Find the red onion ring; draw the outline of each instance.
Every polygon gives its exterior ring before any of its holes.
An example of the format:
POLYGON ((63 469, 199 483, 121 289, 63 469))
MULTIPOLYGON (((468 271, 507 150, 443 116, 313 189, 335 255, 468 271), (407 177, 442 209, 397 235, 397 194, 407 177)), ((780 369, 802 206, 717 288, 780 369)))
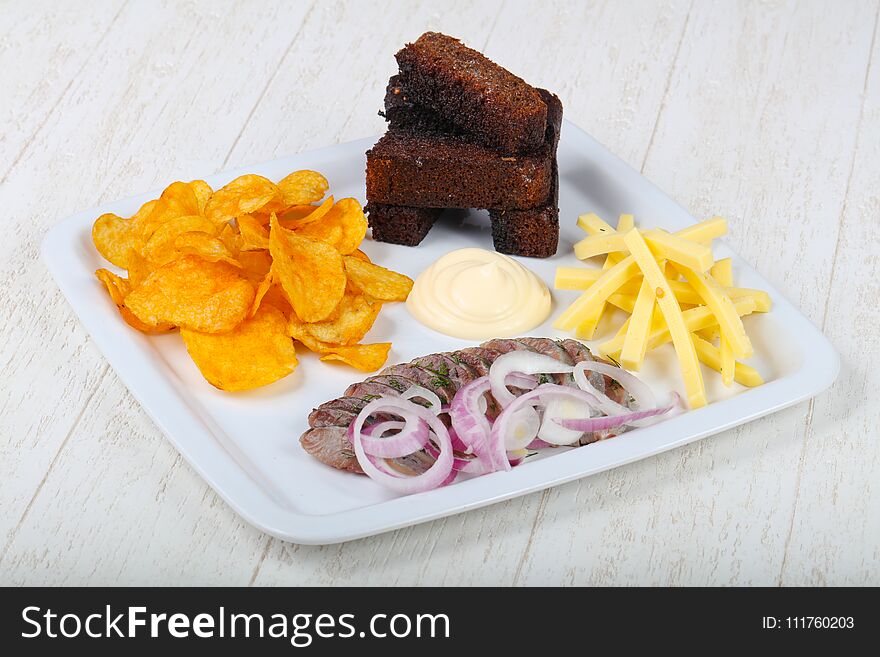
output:
POLYGON ((352 426, 352 441, 356 457, 365 474, 379 483, 399 493, 406 494, 427 491, 447 483, 453 470, 453 452, 450 436, 445 426, 433 412, 408 400, 389 396, 370 401, 359 413, 352 426), (438 442, 439 453, 434 463, 422 474, 410 477, 391 474, 373 463, 365 450, 363 428, 366 421, 371 415, 378 412, 382 412, 397 415, 403 418, 407 424, 400 432, 405 433, 412 423, 424 423, 433 434, 433 439, 438 442))

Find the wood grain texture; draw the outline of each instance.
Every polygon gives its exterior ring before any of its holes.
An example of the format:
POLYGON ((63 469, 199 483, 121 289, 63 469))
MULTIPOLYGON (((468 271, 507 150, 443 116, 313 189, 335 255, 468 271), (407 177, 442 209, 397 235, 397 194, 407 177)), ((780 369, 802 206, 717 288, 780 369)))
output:
MULTIPOLYGON (((822 321, 838 230, 838 216, 846 194, 876 3, 849 4, 830 22, 824 3, 746 4, 696 2, 642 171, 699 218, 721 213, 731 221, 730 245, 789 296, 817 325, 822 321)), ((552 490, 517 581, 534 585, 561 581, 580 584, 775 584, 779 580, 797 492, 798 459, 808 424, 807 403, 672 452, 552 490), (581 560, 548 558, 561 545, 565 555, 584 554, 581 560)))
POLYGON ((0 60, 5 92, 0 99, 0 202, 5 230, 0 250, 0 480, 0 583, 100 584, 880 584, 878 385, 880 323, 875 304, 880 244, 876 223, 880 205, 880 57, 877 40, 878 0, 829 5, 823 2, 556 2, 537 8, 526 2, 173 2, 110 1, 84 4, 12 3, 0 10, 0 60), (113 374, 76 321, 37 257, 44 230, 77 209, 197 176, 380 132, 384 126, 377 114, 396 49, 428 28, 453 33, 534 83, 560 93, 570 117, 698 216, 722 212, 731 220, 731 244, 832 336, 846 367, 835 389, 814 401, 680 450, 561 487, 450 518, 337 546, 304 547, 273 540, 243 523, 184 462, 113 374), (528 28, 529 48, 515 36, 528 28))

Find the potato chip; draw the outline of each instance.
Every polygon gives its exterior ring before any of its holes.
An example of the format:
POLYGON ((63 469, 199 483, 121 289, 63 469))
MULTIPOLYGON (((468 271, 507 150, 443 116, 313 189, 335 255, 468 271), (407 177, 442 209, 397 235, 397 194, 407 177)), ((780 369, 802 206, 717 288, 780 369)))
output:
POLYGON ((170 184, 162 193, 158 202, 164 201, 168 204, 168 208, 177 213, 177 216, 200 214, 200 206, 198 197, 195 192, 197 188, 188 183, 178 181, 170 184))
POLYGON ((381 308, 381 304, 374 301, 362 294, 347 292, 328 320, 306 324, 306 328, 311 335, 322 342, 343 345, 349 345, 359 342, 371 328, 381 308))
POLYGON ((144 242, 148 241, 155 231, 168 222, 178 217, 190 215, 199 215, 201 211, 197 197, 193 188, 188 183, 176 182, 168 186, 157 201, 152 210, 139 224, 140 236, 144 242))
POLYGON ((414 283, 409 277, 363 260, 358 257, 344 256, 346 272, 350 282, 360 291, 374 298, 383 301, 405 301, 414 283))
POLYGON ((295 317, 292 307, 289 302, 280 285, 273 279, 273 283, 266 292, 261 303, 268 303, 274 306, 283 312, 287 318, 295 317))
POLYGON ((259 283, 256 288, 253 302, 248 316, 253 317, 259 309, 264 297, 272 286, 274 282, 272 273, 270 270, 259 283))
POLYGON ((362 344, 350 346, 337 346, 321 357, 320 361, 341 361, 363 372, 370 372, 378 370, 386 363, 392 343, 375 343, 373 344, 362 344))
POLYGON ((240 252, 242 239, 240 233, 229 223, 223 225, 219 233, 219 237, 233 256, 237 257, 240 252))
POLYGON ((234 257, 222 240, 203 232, 186 232, 177 236, 173 244, 179 254, 189 254, 196 255, 211 262, 223 261, 237 268, 243 267, 234 257))
POLYGON ((329 245, 338 251, 337 246, 343 239, 343 232, 342 227, 337 224, 327 224, 321 222, 308 225, 302 228, 297 228, 295 232, 299 235, 323 242, 329 245))
POLYGON ((262 386, 295 370, 294 338, 321 355, 322 360, 344 362, 366 372, 380 368, 387 358, 390 344, 357 345, 370 330, 384 301, 405 300, 413 282, 404 276, 375 265, 359 248, 367 233, 367 222, 358 200, 329 198, 327 178, 312 170, 292 172, 276 185, 260 175, 242 175, 215 192, 204 180, 170 183, 158 198, 144 203, 129 220, 113 214, 101 215, 93 225, 93 239, 99 252, 109 261, 128 270, 127 279, 103 268, 95 272, 126 322, 143 333, 162 333, 180 327, 191 355, 207 380, 223 390, 241 390, 262 386))
POLYGON ((138 223, 142 221, 151 214, 157 202, 157 199, 146 201, 139 209, 130 219, 136 223, 138 223))
MULTIPOLYGON (((307 205, 295 205, 290 207, 278 214, 279 222, 284 226, 289 223, 294 223, 306 217, 316 210, 319 206, 309 204, 307 205)), ((263 225, 268 225, 270 218, 268 214, 256 214, 255 216, 260 220, 263 225)))
POLYGON ((101 268, 95 271, 96 277, 103 283, 111 298, 116 306, 122 306, 126 295, 130 292, 130 286, 129 281, 106 269, 101 268))
POLYGON ((140 320, 133 314, 129 308, 123 305, 119 309, 120 314, 125 322, 131 327, 142 333, 150 335, 155 335, 168 333, 172 331, 176 328, 173 324, 161 323, 155 326, 150 325, 140 320))
POLYGON ((264 177, 254 174, 246 174, 235 179, 214 193, 209 200, 205 209, 205 214, 210 220, 219 225, 244 214, 251 214, 259 210, 270 211, 277 211, 284 208, 280 189, 273 183, 264 177))
POLYGON ((92 233, 92 238, 96 248, 103 257, 113 264, 124 269, 128 269, 128 255, 130 250, 140 251, 142 243, 138 229, 139 224, 133 220, 120 217, 111 213, 100 215, 93 224, 92 233))
POLYGON ((129 281, 105 269, 100 269, 95 272, 96 276, 104 285, 124 320, 132 327, 144 333, 153 334, 165 333, 175 329, 172 324, 160 324, 156 326, 151 326, 139 320, 124 304, 125 297, 129 294, 131 287, 129 281))
POLYGON ((329 245, 296 234, 281 227, 273 216, 270 226, 270 250, 273 260, 272 269, 294 310, 303 321, 313 322, 326 319, 336 307, 344 295, 346 286, 346 276, 341 255, 329 245))
POLYGON ((127 259, 129 264, 128 271, 128 277, 132 290, 143 283, 146 279, 157 267, 154 263, 146 259, 138 252, 131 248, 128 254, 127 259))
POLYGON ((309 170, 302 170, 293 172, 281 180, 277 185, 282 192, 285 207, 309 204, 319 201, 323 198, 329 187, 328 181, 322 174, 309 170))
POLYGON ((168 323, 198 331, 210 333, 221 333, 231 330, 246 318, 254 297, 254 288, 240 273, 238 269, 224 262, 210 262, 197 256, 186 255, 159 268, 148 276, 145 281, 126 297, 125 303, 138 319, 152 326, 168 323))
POLYGON ((245 320, 231 331, 223 334, 212 334, 182 329, 181 334, 191 357, 207 380, 218 389, 229 391, 243 391, 270 384, 292 373, 298 364, 294 343, 285 331, 287 321, 282 312, 271 305, 265 303, 253 317, 245 320))
POLYGON ((257 218, 253 215, 243 215, 235 219, 241 236, 241 249, 247 251, 264 249, 269 250, 269 232, 257 218))
POLYGON ((353 197, 339 200, 321 221, 304 225, 302 228, 296 227, 298 233, 329 243, 341 253, 347 255, 355 251, 366 236, 367 221, 360 205, 353 197))
POLYGON ((334 206, 334 198, 331 194, 320 206, 294 206, 297 207, 307 207, 313 209, 299 218, 293 218, 290 213, 283 213, 284 219, 279 218, 279 222, 283 227, 291 229, 297 229, 303 226, 317 222, 324 218, 334 206))
POLYGON ((197 214, 177 217, 170 219, 156 229, 144 246, 141 253, 149 260, 159 265, 165 264, 176 257, 175 239, 181 234, 199 231, 212 236, 216 234, 216 226, 203 216, 197 214))
POLYGON ((314 337, 308 330, 309 325, 292 316, 289 320, 287 326, 288 335, 300 342, 312 352, 321 354, 321 361, 327 361, 338 360, 366 372, 378 370, 385 362, 392 343, 382 343, 355 345, 341 345, 323 342, 314 337))
POLYGON ((243 276, 249 280, 252 284, 257 285, 270 272, 272 261, 268 251, 241 251, 238 255, 237 260, 241 264, 243 276))
POLYGON ((203 180, 194 180, 188 184, 193 191, 197 200, 199 213, 204 215, 207 204, 213 194, 213 191, 209 184, 203 180))

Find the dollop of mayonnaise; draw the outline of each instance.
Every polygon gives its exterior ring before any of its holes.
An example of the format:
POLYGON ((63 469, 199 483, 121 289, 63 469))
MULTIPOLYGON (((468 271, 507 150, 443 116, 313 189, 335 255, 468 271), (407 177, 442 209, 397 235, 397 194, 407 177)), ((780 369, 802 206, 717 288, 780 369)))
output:
POLYGON ((441 257, 418 276, 407 301, 407 307, 411 315, 426 326, 453 337, 473 340, 512 336, 529 330, 544 322, 551 312, 551 295, 545 283, 528 269, 511 258, 502 254, 477 248, 466 248, 451 252, 441 257))

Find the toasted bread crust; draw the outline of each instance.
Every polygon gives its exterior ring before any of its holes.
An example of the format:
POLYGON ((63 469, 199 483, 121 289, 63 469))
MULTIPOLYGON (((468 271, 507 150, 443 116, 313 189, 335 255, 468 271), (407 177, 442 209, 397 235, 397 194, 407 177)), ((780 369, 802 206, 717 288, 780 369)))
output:
POLYGON ((506 209, 532 209, 545 204, 551 192, 553 167, 562 119, 562 107, 558 98, 546 90, 538 90, 551 111, 543 143, 534 153, 522 156, 506 156, 493 149, 472 143, 466 135, 452 128, 442 117, 412 101, 405 82, 399 75, 390 80, 386 96, 385 113, 392 127, 367 154, 366 196, 370 202, 400 206, 423 207, 506 209))
POLYGON ((526 153, 537 149, 543 141, 547 119, 547 106, 536 90, 521 79, 476 51, 465 46, 457 39, 435 32, 427 32, 413 43, 407 45, 396 54, 400 71, 406 78, 414 99, 468 132, 479 142, 508 154, 526 153))

